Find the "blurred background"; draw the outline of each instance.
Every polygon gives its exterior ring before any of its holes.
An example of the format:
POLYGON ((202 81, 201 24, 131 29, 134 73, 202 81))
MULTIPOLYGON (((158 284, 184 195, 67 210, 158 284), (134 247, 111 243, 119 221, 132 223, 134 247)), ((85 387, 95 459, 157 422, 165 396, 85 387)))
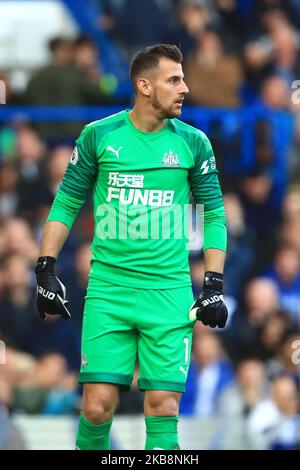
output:
MULTIPOLYGON (((192 360, 185 393, 181 403, 180 439, 183 449, 300 449, 299 387, 300 381, 300 91, 300 0, 124 0, 8 1, 0 0, 0 388, 0 449, 73 449, 80 408, 81 389, 77 384, 80 355, 80 335, 83 304, 88 275, 93 223, 91 200, 84 206, 58 260, 58 273, 67 287, 72 320, 67 322, 57 316, 41 322, 35 310, 35 280, 33 272, 43 225, 71 154, 74 142, 84 124, 132 106, 133 95, 128 76, 128 65, 133 54, 142 47, 159 42, 179 44, 185 56, 184 71, 189 90, 182 119, 207 133, 215 149, 226 208, 228 228, 228 253, 225 271, 225 294, 231 317, 225 330, 212 330, 196 324, 192 360)), ((122 394, 112 429, 112 448, 117 449, 142 449, 144 445, 143 394, 139 392, 135 378, 131 391, 122 394)), ((190 258, 194 295, 199 295, 203 279, 204 267, 200 236, 193 241, 190 258)))

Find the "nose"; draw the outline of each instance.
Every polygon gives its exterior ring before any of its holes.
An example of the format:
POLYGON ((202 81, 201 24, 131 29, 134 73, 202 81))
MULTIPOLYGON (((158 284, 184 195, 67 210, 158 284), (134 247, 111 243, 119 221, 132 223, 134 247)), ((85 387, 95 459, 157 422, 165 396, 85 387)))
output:
POLYGON ((188 94, 189 92, 189 90, 185 82, 183 80, 182 84, 182 88, 181 93, 188 94))

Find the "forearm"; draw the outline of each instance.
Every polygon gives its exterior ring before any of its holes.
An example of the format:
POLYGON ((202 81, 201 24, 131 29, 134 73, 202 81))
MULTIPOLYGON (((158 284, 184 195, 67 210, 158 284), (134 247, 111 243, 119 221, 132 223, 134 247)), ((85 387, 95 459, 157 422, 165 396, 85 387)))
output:
POLYGON ((205 268, 205 272, 212 271, 212 272, 223 273, 225 261, 225 256, 226 256, 225 252, 218 249, 206 249, 204 253, 205 268))
POLYGON ((64 223, 56 221, 51 221, 46 223, 41 243, 40 248, 40 256, 49 256, 57 258, 63 245, 66 240, 68 236, 70 231, 68 227, 64 223))
POLYGON ((204 249, 205 267, 205 271, 211 271, 219 273, 223 273, 226 254, 227 239, 226 218, 223 205, 217 209, 204 212, 204 249))
POLYGON ((224 207, 223 205, 216 209, 204 211, 204 250, 211 249, 215 249, 220 250, 226 252, 227 244, 227 236, 226 217, 224 207))

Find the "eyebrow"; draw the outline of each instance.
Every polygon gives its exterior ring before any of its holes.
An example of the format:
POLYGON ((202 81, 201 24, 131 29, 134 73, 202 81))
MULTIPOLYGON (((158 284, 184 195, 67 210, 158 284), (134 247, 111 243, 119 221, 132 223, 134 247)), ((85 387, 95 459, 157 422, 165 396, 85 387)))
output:
POLYGON ((184 79, 184 75, 173 75, 169 77, 168 78, 168 79, 179 78, 180 80, 180 78, 184 79))

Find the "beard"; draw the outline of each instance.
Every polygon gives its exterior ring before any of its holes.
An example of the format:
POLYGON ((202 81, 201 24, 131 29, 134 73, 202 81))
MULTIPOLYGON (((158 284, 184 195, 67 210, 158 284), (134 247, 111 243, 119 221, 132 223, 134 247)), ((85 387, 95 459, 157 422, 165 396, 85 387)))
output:
POLYGON ((159 111, 160 114, 162 119, 164 119, 173 118, 178 116, 182 113, 181 112, 177 112, 173 110, 171 105, 168 107, 164 106, 160 99, 159 99, 158 95, 156 91, 154 91, 151 102, 152 106, 155 110, 159 111))

